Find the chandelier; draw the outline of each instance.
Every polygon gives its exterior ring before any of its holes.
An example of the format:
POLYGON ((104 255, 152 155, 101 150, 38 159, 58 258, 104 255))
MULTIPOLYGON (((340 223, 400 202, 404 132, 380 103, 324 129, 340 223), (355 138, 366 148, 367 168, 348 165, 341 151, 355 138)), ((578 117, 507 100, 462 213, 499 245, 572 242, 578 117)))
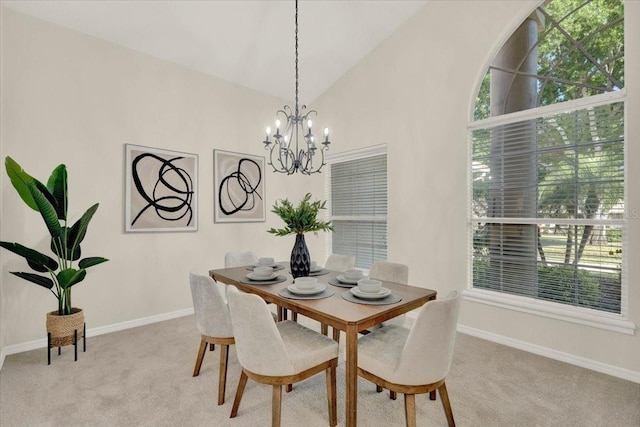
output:
POLYGON ((325 127, 324 132, 324 140, 319 144, 323 147, 318 147, 318 142, 312 131, 312 122, 311 117, 317 115, 316 110, 310 110, 305 113, 306 105, 299 107, 298 100, 299 75, 298 70, 298 0, 295 0, 295 105, 293 109, 287 105, 277 112, 277 116, 283 118, 285 128, 281 129, 281 120, 277 119, 275 123, 275 131, 273 135, 269 126, 266 130, 266 139, 262 142, 269 151, 269 165, 273 166, 274 172, 283 173, 290 175, 299 172, 306 175, 310 175, 314 173, 319 173, 325 164, 324 153, 330 145, 329 136, 329 129, 325 127))

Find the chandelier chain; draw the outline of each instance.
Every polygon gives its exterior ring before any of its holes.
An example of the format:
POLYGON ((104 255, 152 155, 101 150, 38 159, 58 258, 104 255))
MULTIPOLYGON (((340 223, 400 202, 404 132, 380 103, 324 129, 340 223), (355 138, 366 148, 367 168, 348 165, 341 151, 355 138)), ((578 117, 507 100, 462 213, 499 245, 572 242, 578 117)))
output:
POLYGON ((298 104, 298 92, 299 94, 298 87, 299 83, 298 60, 298 3, 296 0, 295 5, 295 112, 296 116, 299 115, 298 104))
POLYGON ((302 105, 302 112, 299 106, 299 55, 298 0, 295 0, 295 105, 293 110, 289 105, 285 105, 283 109, 277 110, 277 115, 284 120, 284 123, 277 119, 275 133, 271 134, 271 128, 267 126, 265 139, 263 142, 265 150, 269 150, 269 159, 268 164, 273 167, 273 171, 289 175, 299 172, 305 175, 319 173, 325 164, 325 151, 329 149, 329 128, 324 128, 324 140, 316 138, 312 131, 312 122, 311 118, 318 113, 314 110, 305 111, 307 106, 302 105), (282 133, 280 126, 283 125, 282 133))

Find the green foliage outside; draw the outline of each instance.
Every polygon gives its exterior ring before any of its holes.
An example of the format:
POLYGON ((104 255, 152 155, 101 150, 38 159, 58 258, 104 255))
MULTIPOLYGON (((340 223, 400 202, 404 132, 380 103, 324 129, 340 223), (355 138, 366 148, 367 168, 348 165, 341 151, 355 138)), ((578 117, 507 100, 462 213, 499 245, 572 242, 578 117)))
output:
MULTIPOLYGON (((530 130, 532 159, 535 169, 535 178, 523 192, 524 197, 535 197, 535 215, 541 225, 557 224, 556 219, 571 220, 603 218, 610 212, 624 208, 624 102, 618 102, 538 118, 500 127, 477 128, 473 133, 473 193, 472 214, 476 217, 501 217, 488 208, 501 204, 500 186, 509 187, 509 173, 499 176, 496 170, 519 170, 522 153, 508 148, 518 145, 508 138, 500 145, 500 135, 530 130)), ((536 77, 538 107, 620 90, 624 86, 624 2, 620 0, 547 0, 537 10, 544 23, 539 35, 536 77)), ((620 228, 586 225, 555 225, 560 234, 538 236, 538 298, 612 311, 619 299, 622 232, 620 228), (618 293, 611 296, 600 287, 617 287, 618 293), (555 283, 563 290, 555 293, 547 288, 555 283)), ((515 249, 518 244, 511 242, 512 247, 488 249, 491 238, 485 225, 478 223, 474 231, 474 286, 483 287, 490 283, 488 272, 492 252, 515 249)), ((491 73, 489 69, 482 82, 476 101, 474 120, 490 118, 491 73)))

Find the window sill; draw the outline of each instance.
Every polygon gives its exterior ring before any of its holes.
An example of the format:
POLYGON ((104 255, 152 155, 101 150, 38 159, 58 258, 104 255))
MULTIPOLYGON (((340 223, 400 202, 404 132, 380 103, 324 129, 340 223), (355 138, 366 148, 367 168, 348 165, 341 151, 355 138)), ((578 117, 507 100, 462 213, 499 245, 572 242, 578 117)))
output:
POLYGON ((620 315, 605 313, 599 313, 592 310, 537 300, 529 298, 478 289, 467 289, 462 292, 465 301, 473 302, 526 313, 607 330, 630 335, 634 335, 636 327, 634 323, 625 319, 620 315))

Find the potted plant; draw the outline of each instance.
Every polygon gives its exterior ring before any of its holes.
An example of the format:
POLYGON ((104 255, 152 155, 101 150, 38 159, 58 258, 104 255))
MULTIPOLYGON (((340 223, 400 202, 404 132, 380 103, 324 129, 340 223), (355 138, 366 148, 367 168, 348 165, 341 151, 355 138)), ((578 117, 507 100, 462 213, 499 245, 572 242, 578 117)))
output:
POLYGON ((84 315, 82 310, 72 306, 71 295, 72 287, 85 279, 88 268, 108 260, 101 257, 88 257, 81 259, 81 243, 84 238, 90 221, 98 208, 98 203, 91 206, 70 228, 67 217, 68 209, 67 176, 66 167, 63 163, 54 169, 45 185, 24 171, 20 165, 7 155, 5 162, 6 171, 13 186, 26 205, 40 213, 51 237, 50 248, 55 257, 51 257, 38 251, 14 242, 0 241, 0 246, 24 258, 31 269, 40 274, 29 272, 10 272, 15 276, 50 290, 58 301, 58 310, 47 314, 47 331, 50 339, 49 347, 67 345, 76 342, 78 330, 84 332, 84 315), (77 267, 72 264, 79 260, 77 267))
POLYGON ((304 235, 305 232, 334 231, 330 221, 326 221, 318 220, 317 216, 320 209, 325 209, 326 201, 318 201, 310 202, 311 194, 308 192, 300 202, 296 209, 288 199, 277 201, 273 207, 272 212, 277 214, 285 223, 285 227, 277 229, 273 227, 267 231, 278 236, 285 236, 291 234, 296 234, 296 240, 291 253, 290 261, 292 274, 294 278, 299 277, 308 276, 310 269, 310 258, 304 235))

